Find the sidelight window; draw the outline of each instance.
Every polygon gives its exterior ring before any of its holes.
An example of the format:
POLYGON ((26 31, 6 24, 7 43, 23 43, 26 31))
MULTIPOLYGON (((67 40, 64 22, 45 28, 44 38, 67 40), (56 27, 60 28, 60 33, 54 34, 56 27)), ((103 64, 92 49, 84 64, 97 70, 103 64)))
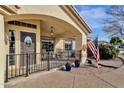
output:
POLYGON ((9 65, 14 65, 15 63, 15 55, 14 57, 15 51, 15 35, 13 30, 9 30, 9 56, 10 54, 9 59, 9 65))

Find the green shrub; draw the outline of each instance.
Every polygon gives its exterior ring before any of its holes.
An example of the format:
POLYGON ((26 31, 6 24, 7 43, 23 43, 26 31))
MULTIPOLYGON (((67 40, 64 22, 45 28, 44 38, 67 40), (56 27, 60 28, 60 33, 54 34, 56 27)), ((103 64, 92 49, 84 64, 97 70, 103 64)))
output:
POLYGON ((120 51, 112 46, 108 45, 100 45, 99 48, 100 54, 100 58, 103 59, 114 59, 118 56, 119 52, 120 51))

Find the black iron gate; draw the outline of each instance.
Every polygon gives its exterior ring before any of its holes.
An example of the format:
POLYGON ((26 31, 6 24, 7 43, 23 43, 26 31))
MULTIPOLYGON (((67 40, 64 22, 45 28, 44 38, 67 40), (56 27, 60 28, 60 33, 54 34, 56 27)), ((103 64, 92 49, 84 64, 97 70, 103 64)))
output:
POLYGON ((28 76, 30 74, 35 72, 48 70, 48 71, 53 68, 56 68, 62 66, 68 61, 74 62, 76 56, 80 57, 81 59, 81 52, 79 51, 62 51, 55 53, 51 52, 41 53, 35 53, 19 54, 11 54, 6 56, 6 69, 5 82, 8 82, 8 80, 19 76, 28 76))

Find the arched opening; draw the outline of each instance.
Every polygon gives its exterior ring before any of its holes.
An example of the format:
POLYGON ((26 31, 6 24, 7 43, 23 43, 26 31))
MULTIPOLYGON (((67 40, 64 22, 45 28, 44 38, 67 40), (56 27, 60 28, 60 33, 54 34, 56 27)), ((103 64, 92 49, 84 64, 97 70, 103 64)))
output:
POLYGON ((45 66, 45 70, 48 69, 48 64, 47 66, 48 58, 51 63, 51 67, 52 65, 54 67, 63 65, 65 61, 70 60, 74 60, 76 50, 80 50, 80 48, 78 48, 82 46, 82 33, 77 30, 73 25, 63 20, 50 16, 46 15, 30 14, 22 14, 18 15, 6 16, 5 18, 6 32, 10 31, 11 29, 14 33, 15 37, 15 49, 14 56, 16 59, 13 65, 9 65, 8 67, 10 68, 8 75, 10 75, 10 78, 13 77, 17 76, 21 74, 22 75, 24 70, 25 74, 27 70, 25 69, 27 65, 27 61, 29 61, 29 68, 32 69, 28 72, 30 73, 34 72, 38 70, 42 70, 44 68, 40 68, 41 64, 43 67, 43 63, 45 66), (58 65, 53 65, 57 63, 54 62, 60 62, 56 64, 58 65), (27 58, 26 54, 29 54, 27 58), (11 69, 13 69, 13 72, 11 72, 11 69), (49 52, 50 52, 50 54, 46 54, 49 52))

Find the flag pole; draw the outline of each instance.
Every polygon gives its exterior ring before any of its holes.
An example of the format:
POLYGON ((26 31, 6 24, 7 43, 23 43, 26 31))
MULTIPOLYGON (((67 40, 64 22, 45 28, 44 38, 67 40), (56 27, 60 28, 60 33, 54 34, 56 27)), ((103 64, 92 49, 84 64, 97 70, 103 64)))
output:
POLYGON ((96 42, 97 54, 96 63, 97 61, 97 68, 99 68, 100 55, 99 52, 99 44, 98 43, 99 35, 97 33, 96 42))

